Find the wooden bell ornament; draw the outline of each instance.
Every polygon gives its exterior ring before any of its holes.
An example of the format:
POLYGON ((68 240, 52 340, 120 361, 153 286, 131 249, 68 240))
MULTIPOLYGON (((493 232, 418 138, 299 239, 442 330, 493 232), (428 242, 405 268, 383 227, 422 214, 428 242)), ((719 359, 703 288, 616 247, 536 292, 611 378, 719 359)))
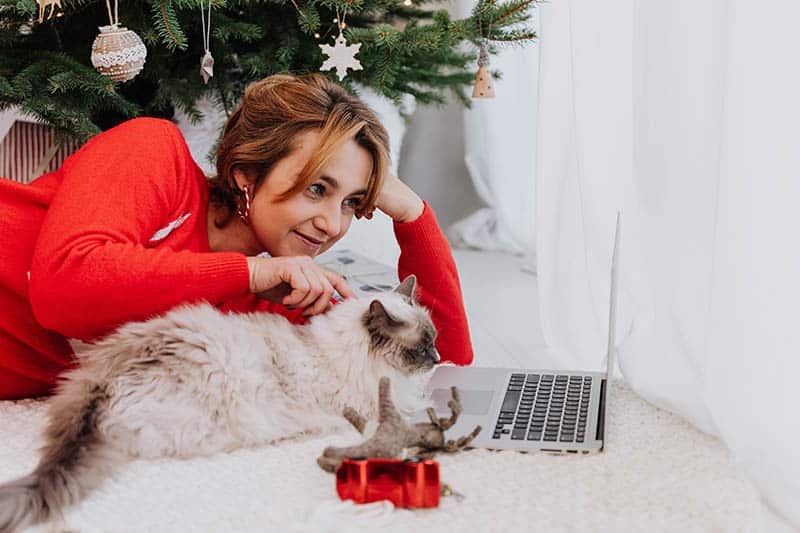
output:
POLYGON ((494 98, 495 94, 493 86, 493 81, 488 68, 489 62, 489 55, 484 43, 481 43, 478 64, 478 70, 475 83, 472 94, 472 98, 494 98))

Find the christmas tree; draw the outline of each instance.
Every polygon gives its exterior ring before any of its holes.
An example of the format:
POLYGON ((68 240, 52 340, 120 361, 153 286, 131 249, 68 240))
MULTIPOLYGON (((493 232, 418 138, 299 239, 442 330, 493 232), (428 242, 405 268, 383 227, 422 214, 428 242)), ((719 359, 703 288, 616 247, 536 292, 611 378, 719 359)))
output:
MULTIPOLYGON (((33 0, 0 0, 0 110, 14 105, 52 125, 60 135, 83 141, 122 120, 141 115, 171 117, 176 106, 198 120, 197 99, 209 96, 230 111, 250 82, 278 72, 318 72, 327 58, 320 45, 331 45, 340 32, 350 46, 360 44, 356 57, 363 69, 347 71, 341 84, 357 94, 358 85, 368 87, 397 103, 408 93, 421 104, 443 102, 450 91, 468 105, 465 89, 475 81, 474 61, 481 46, 492 53, 506 44, 525 44, 536 37, 528 22, 537 0, 478 0, 469 18, 453 20, 446 11, 428 9, 428 0, 124 0, 117 7, 107 0, 41 0, 44 10, 33 0), (130 81, 116 82, 94 69, 89 57, 99 28, 113 22, 117 13, 119 24, 138 34, 146 47, 147 57, 143 69, 130 81), (205 84, 199 66, 207 49, 214 55, 213 75, 205 84)), ((336 69, 328 74, 339 79, 336 69)))

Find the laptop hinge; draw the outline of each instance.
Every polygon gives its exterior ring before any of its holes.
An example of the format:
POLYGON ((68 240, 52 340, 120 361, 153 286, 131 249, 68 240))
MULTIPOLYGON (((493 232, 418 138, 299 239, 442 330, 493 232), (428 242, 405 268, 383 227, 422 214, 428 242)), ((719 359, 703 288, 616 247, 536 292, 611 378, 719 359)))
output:
POLYGON ((598 416, 596 428, 596 440, 602 441, 601 450, 604 448, 605 442, 604 438, 605 422, 606 394, 607 379, 602 379, 601 384, 600 397, 599 401, 598 416))

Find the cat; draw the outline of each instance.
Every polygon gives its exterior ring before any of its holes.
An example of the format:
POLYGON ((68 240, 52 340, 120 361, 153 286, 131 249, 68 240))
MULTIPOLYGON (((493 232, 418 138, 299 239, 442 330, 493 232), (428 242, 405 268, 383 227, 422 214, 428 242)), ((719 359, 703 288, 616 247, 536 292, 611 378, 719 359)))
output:
POLYGON ((182 306, 151 320, 126 324, 77 355, 79 365, 66 373, 49 405, 49 420, 40 462, 31 474, 0 486, 0 533, 58 518, 66 507, 77 503, 129 458, 187 458, 273 443, 293 437, 336 429, 346 424, 341 414, 347 405, 373 419, 377 414, 377 388, 381 376, 391 377, 393 394, 408 413, 422 407, 422 387, 440 358, 434 346, 436 331, 427 310, 414 301, 416 278, 410 275, 395 290, 367 299, 350 299, 337 304, 328 313, 312 317, 307 325, 292 325, 282 316, 267 313, 225 314, 208 304, 182 306))

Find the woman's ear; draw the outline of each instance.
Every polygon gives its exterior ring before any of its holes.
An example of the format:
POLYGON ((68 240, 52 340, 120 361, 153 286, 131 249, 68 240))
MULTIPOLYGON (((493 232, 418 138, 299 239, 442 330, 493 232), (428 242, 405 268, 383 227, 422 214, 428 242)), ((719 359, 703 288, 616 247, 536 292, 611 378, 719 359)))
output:
POLYGON ((254 180, 242 169, 237 167, 233 169, 232 174, 238 190, 242 191, 253 184, 254 180))

